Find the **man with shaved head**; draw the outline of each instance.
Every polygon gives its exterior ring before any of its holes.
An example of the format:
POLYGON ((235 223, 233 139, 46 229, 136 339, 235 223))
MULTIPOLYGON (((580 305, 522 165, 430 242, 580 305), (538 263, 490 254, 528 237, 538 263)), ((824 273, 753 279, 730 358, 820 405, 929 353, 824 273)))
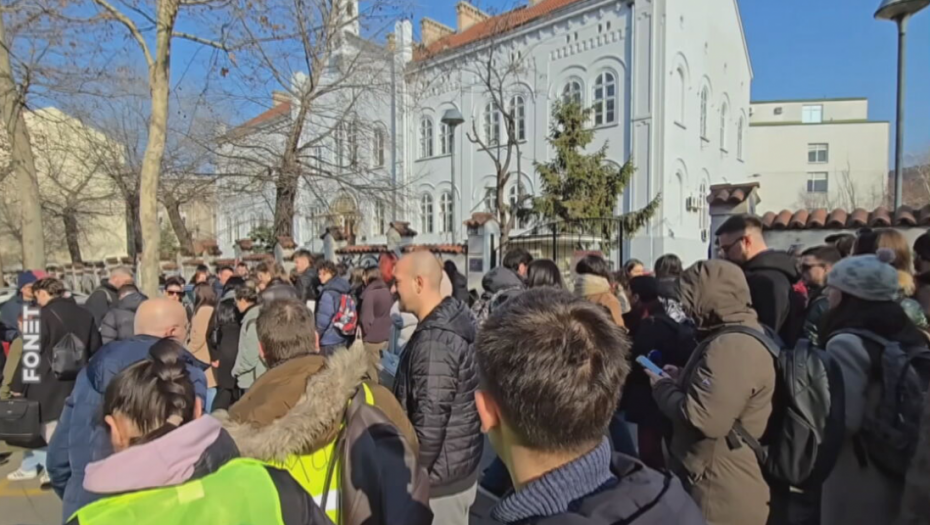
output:
MULTIPOLYGON (((67 400, 57 429, 49 445, 47 466, 53 489, 63 500, 63 522, 80 508, 99 498, 83 489, 85 468, 89 462, 102 460, 113 452, 108 434, 100 416, 104 393, 110 381, 119 373, 133 364, 149 357, 149 349, 162 338, 171 338, 184 345, 187 339, 188 323, 186 312, 182 304, 169 298, 146 299, 138 308, 134 323, 135 335, 128 339, 111 342, 98 350, 78 376, 73 391, 67 400)), ((204 370, 206 366, 185 350, 182 355, 201 404, 205 401, 207 385, 204 370)))
POLYGON ((470 505, 475 501, 477 474, 483 443, 474 395, 478 384, 474 347, 476 336, 475 322, 467 305, 452 297, 443 297, 440 291, 443 270, 438 259, 427 250, 405 255, 397 264, 394 275, 402 311, 414 314, 420 321, 403 354, 394 384, 394 393, 414 426, 420 445, 419 464, 428 470, 431 482, 430 505, 437 523, 448 525, 467 525, 470 505))

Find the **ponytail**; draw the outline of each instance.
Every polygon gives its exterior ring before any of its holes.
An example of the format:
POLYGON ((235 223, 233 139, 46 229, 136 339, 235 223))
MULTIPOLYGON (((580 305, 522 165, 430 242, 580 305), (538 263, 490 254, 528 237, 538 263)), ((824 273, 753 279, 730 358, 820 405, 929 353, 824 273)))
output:
POLYGON ((163 436, 178 427, 194 419, 195 415, 195 396, 193 384, 186 366, 181 357, 183 347, 173 339, 164 338, 154 344, 149 350, 150 358, 134 364, 116 376, 106 390, 103 407, 104 415, 118 413, 132 421, 143 435, 131 441, 133 445, 149 442, 163 436))

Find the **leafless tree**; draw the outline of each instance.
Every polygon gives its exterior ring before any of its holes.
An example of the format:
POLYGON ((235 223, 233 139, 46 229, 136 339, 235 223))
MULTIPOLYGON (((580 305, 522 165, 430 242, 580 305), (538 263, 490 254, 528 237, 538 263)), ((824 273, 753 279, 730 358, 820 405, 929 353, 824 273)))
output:
POLYGON ((159 184, 168 131, 172 44, 177 39, 184 39, 227 52, 230 50, 225 32, 219 31, 216 37, 193 34, 176 29, 179 19, 193 26, 211 28, 223 15, 220 11, 229 7, 229 0, 157 0, 150 2, 131 0, 114 4, 106 0, 92 0, 98 11, 97 20, 122 27, 135 43, 144 58, 148 73, 148 84, 150 95, 147 131, 139 176, 139 214, 143 243, 139 274, 142 287, 147 294, 154 295, 158 288, 160 231, 157 219, 159 184))
POLYGON ((352 0, 266 0, 263 10, 243 9, 237 12, 235 31, 241 34, 243 44, 237 52, 237 66, 229 73, 233 83, 226 96, 246 107, 262 106, 270 110, 257 122, 249 122, 226 133, 216 149, 218 172, 225 190, 239 193, 245 189, 257 195, 267 195, 273 210, 274 236, 291 236, 299 190, 303 189, 324 202, 332 202, 334 194, 345 192, 358 196, 382 196, 390 187, 386 169, 387 125, 369 117, 388 104, 392 50, 373 41, 384 31, 378 26, 390 0, 376 0, 367 4, 363 16, 352 0), (369 23, 367 38, 358 37, 360 21, 369 23))
POLYGON ((865 187, 854 179, 852 167, 847 163, 845 168, 829 174, 828 183, 832 188, 823 192, 812 192, 804 190, 799 191, 798 204, 801 208, 808 209, 824 208, 829 210, 840 208, 851 210, 860 208, 871 209, 884 203, 883 186, 865 187))

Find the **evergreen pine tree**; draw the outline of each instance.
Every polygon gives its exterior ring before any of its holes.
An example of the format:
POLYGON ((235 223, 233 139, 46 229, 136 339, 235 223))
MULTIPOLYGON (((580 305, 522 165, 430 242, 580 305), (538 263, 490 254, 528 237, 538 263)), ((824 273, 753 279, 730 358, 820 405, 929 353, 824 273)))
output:
MULTIPOLYGON (((533 214, 547 221, 569 221, 581 219, 601 219, 614 217, 614 210, 619 197, 632 178, 635 168, 629 159, 619 170, 614 164, 606 162, 607 142, 596 152, 590 155, 583 151, 594 139, 594 130, 589 127, 591 109, 584 109, 578 104, 573 102, 567 104, 557 103, 553 113, 554 120, 548 141, 557 154, 550 163, 536 163, 535 167, 540 176, 542 184, 542 195, 533 201, 533 214)), ((657 210, 662 196, 658 195, 642 209, 623 214, 620 218, 624 235, 631 236, 646 224, 657 210)), ((602 233, 612 236, 613 232, 606 231, 602 233)))

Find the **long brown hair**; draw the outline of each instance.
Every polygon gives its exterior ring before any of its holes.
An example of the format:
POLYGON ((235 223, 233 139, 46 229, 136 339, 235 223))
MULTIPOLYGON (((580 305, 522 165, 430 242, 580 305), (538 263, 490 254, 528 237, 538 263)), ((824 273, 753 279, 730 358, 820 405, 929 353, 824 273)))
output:
POLYGON ((868 330, 887 339, 897 341, 903 344, 916 345, 926 344, 926 340, 898 303, 893 301, 867 301, 843 292, 840 304, 826 313, 821 321, 819 329, 820 341, 825 345, 831 336, 844 329, 853 329, 868 330))
POLYGON ((198 311, 203 306, 215 307, 217 303, 217 297, 213 286, 207 283, 199 283, 194 288, 194 312, 198 311))

